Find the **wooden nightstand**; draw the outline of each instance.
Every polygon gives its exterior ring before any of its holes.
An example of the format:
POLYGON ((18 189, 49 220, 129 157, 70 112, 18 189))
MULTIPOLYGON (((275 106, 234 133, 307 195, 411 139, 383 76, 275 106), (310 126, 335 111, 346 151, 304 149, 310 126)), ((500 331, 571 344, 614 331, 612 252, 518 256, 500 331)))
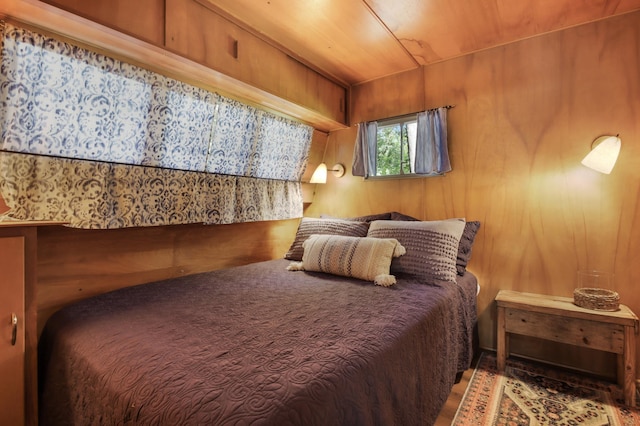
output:
POLYGON ((573 304, 573 298, 501 290, 496 297, 497 309, 497 362, 499 370, 504 370, 507 356, 509 355, 509 334, 514 333, 618 354, 617 376, 619 385, 624 389, 625 404, 635 407, 636 379, 636 336, 638 332, 639 322, 637 317, 626 305, 620 305, 620 310, 612 312, 592 310, 579 307, 573 304))

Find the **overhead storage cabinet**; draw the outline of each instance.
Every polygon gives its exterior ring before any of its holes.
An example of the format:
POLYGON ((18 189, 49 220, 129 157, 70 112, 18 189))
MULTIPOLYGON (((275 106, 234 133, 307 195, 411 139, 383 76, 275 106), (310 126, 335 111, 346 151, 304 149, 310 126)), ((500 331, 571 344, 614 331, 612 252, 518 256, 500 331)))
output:
MULTIPOLYGON (((256 88, 315 112, 334 122, 347 125, 346 101, 347 89, 297 60, 280 49, 214 11, 206 1, 188 0, 104 0, 88 2, 77 0, 45 0, 45 2, 137 38, 157 45, 256 88)), ((223 94, 234 96, 233 92, 223 94)))

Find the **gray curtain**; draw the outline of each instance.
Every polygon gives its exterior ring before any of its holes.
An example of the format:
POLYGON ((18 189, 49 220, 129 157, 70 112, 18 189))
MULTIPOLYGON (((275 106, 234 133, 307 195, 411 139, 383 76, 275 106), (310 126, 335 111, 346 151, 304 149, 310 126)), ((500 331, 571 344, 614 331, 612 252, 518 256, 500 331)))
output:
POLYGON ((354 149, 354 154, 352 168, 352 175, 357 176, 369 177, 376 174, 377 127, 377 121, 359 123, 358 126, 356 141, 354 149))
POLYGON ((447 108, 442 107, 436 109, 425 111, 417 114, 417 133, 415 163, 415 174, 440 174, 451 171, 451 167, 448 153, 447 140, 447 108))

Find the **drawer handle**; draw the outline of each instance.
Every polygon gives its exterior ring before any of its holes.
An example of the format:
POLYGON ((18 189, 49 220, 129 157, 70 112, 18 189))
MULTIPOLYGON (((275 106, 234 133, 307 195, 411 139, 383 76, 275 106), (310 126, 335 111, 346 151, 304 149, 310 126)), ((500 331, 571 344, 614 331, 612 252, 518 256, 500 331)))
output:
POLYGON ((16 314, 12 313, 11 317, 12 329, 11 346, 15 346, 17 337, 17 330, 18 318, 16 314))

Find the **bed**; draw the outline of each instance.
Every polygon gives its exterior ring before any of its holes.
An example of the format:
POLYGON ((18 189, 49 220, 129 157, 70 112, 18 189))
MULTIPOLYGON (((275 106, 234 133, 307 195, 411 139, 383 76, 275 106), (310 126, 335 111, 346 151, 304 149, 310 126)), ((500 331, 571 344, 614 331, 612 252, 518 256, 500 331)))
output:
MULTIPOLYGON (((325 272, 291 270, 295 241, 287 257, 253 264, 125 288, 90 298, 60 310, 47 321, 39 345, 40 425, 78 424, 235 425, 432 425, 454 384, 456 374, 470 367, 476 312, 477 278, 467 270, 455 274, 455 281, 430 279, 392 267, 396 281, 390 286, 375 285, 367 280, 325 272)), ((296 240, 306 240, 301 224, 296 240)))

